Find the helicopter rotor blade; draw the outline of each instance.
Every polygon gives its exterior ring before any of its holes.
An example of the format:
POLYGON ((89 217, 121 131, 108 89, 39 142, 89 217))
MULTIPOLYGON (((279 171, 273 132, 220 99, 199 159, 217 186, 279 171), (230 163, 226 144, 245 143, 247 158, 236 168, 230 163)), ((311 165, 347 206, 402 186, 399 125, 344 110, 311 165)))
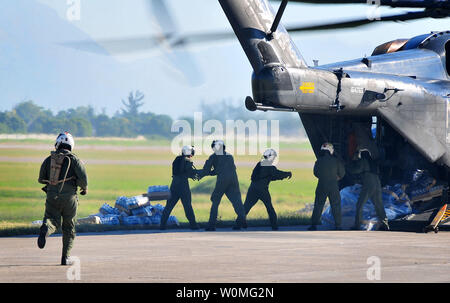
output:
POLYGON ((430 16, 429 12, 423 11, 418 12, 410 12, 403 14, 393 15, 387 16, 383 16, 372 20, 367 18, 351 20, 325 24, 318 25, 287 27, 285 29, 289 32, 315 31, 322 30, 339 29, 352 28, 372 24, 377 22, 392 21, 404 21, 420 19, 425 18, 430 16))
POLYGON ((104 55, 117 55, 134 53, 156 49, 164 41, 170 37, 170 35, 162 35, 160 36, 142 36, 122 38, 112 39, 87 40, 79 41, 70 41, 59 43, 62 46, 82 51, 104 55))
POLYGON ((210 42, 224 40, 231 40, 235 38, 234 32, 230 31, 217 31, 219 32, 199 33, 194 33, 183 35, 168 34, 157 36, 140 36, 128 38, 106 39, 102 39, 94 41, 90 40, 82 41, 73 41, 61 43, 60 44, 67 47, 88 52, 109 55, 113 55, 130 54, 158 48, 161 44, 165 43, 171 50, 176 50, 185 46, 199 44, 206 42, 210 42))
POLYGON ((370 5, 389 6, 395 8, 403 7, 406 8, 440 8, 449 9, 450 5, 449 1, 443 0, 290 0, 290 2, 300 3, 315 4, 363 4, 370 5))
MULTIPOLYGON (((77 41, 61 43, 63 46, 84 51, 95 53, 116 55, 133 53, 155 49, 163 45, 175 50, 184 46, 222 40, 234 39, 236 35, 231 31, 226 31, 203 33, 179 34, 177 25, 166 5, 164 0, 149 0, 147 3, 150 11, 156 20, 161 31, 159 35, 97 40, 97 42, 89 41, 77 41)), ((297 32, 328 30, 338 29, 353 28, 386 21, 405 21, 431 17, 436 18, 442 18, 450 16, 450 9, 445 8, 450 5, 450 1, 436 0, 376 0, 380 1, 380 5, 390 5, 394 3, 398 6, 419 7, 426 7, 429 5, 442 5, 444 9, 428 8, 423 11, 406 13, 381 17, 374 19, 361 18, 361 19, 338 21, 333 23, 313 25, 286 26, 286 30, 292 33, 297 32)), ((367 3, 367 0, 290 0, 290 2, 297 2, 321 4, 336 4, 367 3)))
POLYGON ((150 0, 146 1, 150 15, 154 18, 161 32, 166 34, 175 33, 179 32, 179 28, 168 7, 165 0, 150 0))

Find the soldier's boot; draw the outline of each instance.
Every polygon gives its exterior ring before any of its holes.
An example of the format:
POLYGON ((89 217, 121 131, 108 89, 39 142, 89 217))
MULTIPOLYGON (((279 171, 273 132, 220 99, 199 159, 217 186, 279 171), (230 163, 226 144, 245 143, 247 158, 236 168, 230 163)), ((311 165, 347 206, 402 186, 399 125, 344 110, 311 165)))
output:
POLYGON ((316 225, 311 225, 308 229, 308 231, 316 231, 317 229, 316 225))
POLYGON ((381 224, 378 230, 383 231, 389 231, 390 229, 389 225, 387 221, 388 220, 383 220, 381 223, 381 224))
POLYGON ((204 231, 216 231, 215 227, 208 227, 204 229, 206 230, 204 231))
POLYGON ((72 265, 74 264, 74 260, 69 257, 66 256, 62 256, 61 261, 61 265, 64 266, 68 265, 72 265))
POLYGON ((199 227, 197 223, 191 223, 190 225, 190 229, 193 230, 199 230, 199 227))
POLYGON ((278 226, 272 226, 272 230, 275 231, 277 231, 279 229, 278 226))
POLYGON ((40 231, 39 236, 37 242, 38 247, 41 249, 42 249, 45 247, 47 235, 48 235, 48 228, 46 224, 44 224, 40 227, 40 231))
POLYGON ((354 230, 360 230, 360 224, 358 225, 354 224, 356 225, 354 225, 349 229, 354 230))

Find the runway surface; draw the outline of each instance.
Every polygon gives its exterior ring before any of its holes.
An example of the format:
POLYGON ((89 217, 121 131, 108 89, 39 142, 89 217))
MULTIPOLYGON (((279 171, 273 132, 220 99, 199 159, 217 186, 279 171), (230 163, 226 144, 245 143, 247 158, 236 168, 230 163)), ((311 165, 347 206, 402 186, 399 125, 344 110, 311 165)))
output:
POLYGON ((0 282, 73 282, 69 279, 84 282, 148 282, 152 283, 167 282, 195 282, 204 283, 227 282, 370 282, 450 282, 450 233, 444 232, 427 234, 402 232, 360 231, 307 231, 305 226, 281 227, 279 231, 272 231, 268 228, 250 228, 245 231, 233 231, 229 229, 219 229, 215 232, 195 231, 177 229, 164 231, 136 231, 78 234, 72 253, 80 261, 73 266, 60 266, 61 235, 49 237, 45 249, 41 250, 36 245, 37 236, 0 238, 0 282))

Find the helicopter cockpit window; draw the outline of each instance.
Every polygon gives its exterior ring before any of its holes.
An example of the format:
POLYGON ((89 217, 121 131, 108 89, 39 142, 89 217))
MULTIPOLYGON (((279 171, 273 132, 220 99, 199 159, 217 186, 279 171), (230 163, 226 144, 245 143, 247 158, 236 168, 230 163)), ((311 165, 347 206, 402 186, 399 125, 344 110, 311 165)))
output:
POLYGON ((446 66, 447 74, 450 75, 450 40, 446 42, 445 47, 446 66))

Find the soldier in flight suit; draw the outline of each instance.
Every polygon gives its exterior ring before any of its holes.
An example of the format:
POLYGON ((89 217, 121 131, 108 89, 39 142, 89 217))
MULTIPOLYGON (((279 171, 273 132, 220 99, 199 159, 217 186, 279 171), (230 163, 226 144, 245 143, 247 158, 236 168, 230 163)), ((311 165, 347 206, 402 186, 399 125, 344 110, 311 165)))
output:
POLYGON ((74 140, 70 133, 66 132, 61 134, 57 137, 55 145, 56 151, 52 151, 50 156, 45 159, 41 166, 39 176, 38 182, 46 185, 43 189, 47 194, 43 223, 40 229, 38 240, 38 247, 42 249, 46 243, 46 238, 53 233, 60 227, 62 227, 62 239, 63 243, 62 252, 61 265, 68 265, 71 263, 70 254, 75 236, 75 220, 78 204, 77 187, 81 188, 80 195, 86 195, 88 186, 86 171, 84 165, 72 151, 74 147, 74 140))
POLYGON ((212 204, 210 212, 209 224, 205 231, 214 231, 216 223, 219 205, 222 197, 225 194, 232 204, 237 216, 236 224, 233 229, 238 230, 242 227, 246 226, 245 213, 241 197, 236 169, 232 155, 226 152, 225 151, 225 143, 221 140, 214 140, 211 146, 214 152, 206 161, 203 168, 199 174, 200 179, 207 175, 217 175, 216 185, 211 197, 212 204))
POLYGON ((318 182, 315 193, 315 199, 312 217, 312 224, 307 230, 315 230, 317 229, 316 225, 320 224, 320 220, 325 202, 327 197, 329 199, 333 216, 335 221, 336 230, 341 230, 341 200, 338 181, 344 177, 345 173, 345 168, 342 162, 337 157, 333 156, 334 152, 334 146, 330 143, 324 143, 321 147, 321 153, 314 165, 314 175, 319 179, 318 182))
POLYGON ((362 179, 362 186, 359 198, 357 203, 356 210, 355 224, 351 229, 359 230, 361 226, 362 212, 364 204, 370 199, 374 205, 376 213, 381 224, 380 229, 389 230, 388 222, 382 201, 382 195, 381 186, 378 174, 379 174, 377 163, 372 158, 369 150, 365 149, 360 149, 358 155, 358 160, 348 167, 348 171, 353 174, 363 174, 362 179))
POLYGON ((172 182, 170 187, 171 195, 170 199, 167 202, 162 214, 160 225, 160 229, 165 230, 168 217, 180 198, 187 218, 190 224, 191 229, 197 230, 198 228, 191 202, 191 193, 188 180, 190 178, 197 180, 198 171, 194 167, 192 161, 195 151, 192 146, 184 146, 182 149, 182 154, 176 157, 172 164, 172 182))
POLYGON ((276 150, 269 149, 264 152, 262 161, 258 162, 253 171, 251 177, 251 182, 244 204, 246 216, 259 199, 264 203, 268 213, 270 222, 273 230, 278 230, 277 221, 277 216, 272 204, 269 189, 269 184, 271 181, 280 180, 292 177, 292 173, 278 170, 273 164, 274 161, 277 156, 276 150))

